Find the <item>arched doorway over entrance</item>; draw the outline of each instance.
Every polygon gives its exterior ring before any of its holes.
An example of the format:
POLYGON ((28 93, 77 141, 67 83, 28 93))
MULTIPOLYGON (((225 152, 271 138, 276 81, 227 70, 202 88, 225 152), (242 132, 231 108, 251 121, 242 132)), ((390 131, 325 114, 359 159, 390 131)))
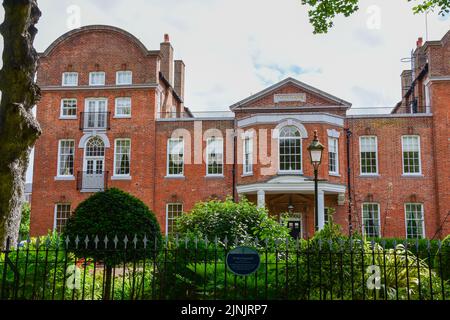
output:
POLYGON ((82 190, 91 191, 96 191, 103 190, 105 186, 105 144, 103 140, 98 136, 94 136, 87 141, 84 153, 83 170, 82 190))

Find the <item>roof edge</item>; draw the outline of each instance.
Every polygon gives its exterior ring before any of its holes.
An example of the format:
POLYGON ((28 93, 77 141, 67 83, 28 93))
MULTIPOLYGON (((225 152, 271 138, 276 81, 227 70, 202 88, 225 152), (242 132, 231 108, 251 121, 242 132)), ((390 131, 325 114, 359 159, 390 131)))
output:
POLYGON ((298 86, 303 88, 308 91, 312 92, 327 98, 328 99, 343 105, 349 108, 353 105, 351 103, 311 86, 298 80, 291 77, 289 77, 263 90, 240 101, 230 106, 229 108, 232 112, 237 108, 251 101, 263 96, 271 91, 275 90, 280 87, 288 83, 291 83, 298 86))
POLYGON ((149 51, 146 47, 137 37, 125 30, 114 26, 106 25, 87 25, 67 32, 59 37, 54 41, 50 45, 45 51, 39 54, 40 57, 45 57, 51 54, 53 50, 57 47, 62 43, 72 37, 85 32, 98 31, 106 31, 115 32, 123 35, 128 38, 140 48, 144 55, 155 54, 157 51, 149 51))

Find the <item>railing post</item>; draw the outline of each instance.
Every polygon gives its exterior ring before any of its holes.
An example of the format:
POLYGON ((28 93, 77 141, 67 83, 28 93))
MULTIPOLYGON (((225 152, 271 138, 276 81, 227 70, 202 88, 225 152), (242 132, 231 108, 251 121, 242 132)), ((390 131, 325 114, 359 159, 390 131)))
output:
POLYGON ((5 254, 3 269, 2 278, 2 282, 1 291, 0 300, 4 300, 5 298, 6 283, 7 271, 7 265, 8 257, 10 250, 10 239, 11 238, 7 237, 6 242, 6 247, 4 252, 5 254))

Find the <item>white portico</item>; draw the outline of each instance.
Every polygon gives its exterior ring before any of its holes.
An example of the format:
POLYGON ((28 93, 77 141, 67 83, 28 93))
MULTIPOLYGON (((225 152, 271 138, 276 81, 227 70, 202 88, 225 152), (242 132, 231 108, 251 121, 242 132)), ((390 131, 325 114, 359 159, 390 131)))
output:
MULTIPOLYGON (((307 205, 311 210, 311 205, 310 200, 313 200, 314 190, 314 183, 313 179, 302 176, 287 176, 279 176, 265 182, 245 185, 241 185, 237 186, 237 191, 240 196, 246 196, 250 198, 256 196, 257 206, 262 207, 266 206, 271 207, 277 206, 276 211, 284 210, 284 212, 288 212, 288 206, 282 204, 282 200, 283 196, 288 197, 294 196, 298 198, 297 202, 305 203, 300 210, 304 211, 307 205), (272 203, 268 206, 268 198, 272 203)), ((336 197, 338 205, 342 205, 346 190, 346 186, 341 184, 336 184, 325 181, 319 182, 318 197, 318 222, 319 230, 323 229, 325 222, 325 196, 332 195, 336 197)), ((312 210, 314 211, 313 205, 312 210)))

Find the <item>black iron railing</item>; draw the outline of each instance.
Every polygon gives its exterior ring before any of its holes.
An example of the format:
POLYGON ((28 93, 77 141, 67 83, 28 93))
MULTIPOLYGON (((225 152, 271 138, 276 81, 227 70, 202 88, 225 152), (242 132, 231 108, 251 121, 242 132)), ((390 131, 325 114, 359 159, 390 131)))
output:
POLYGON ((82 191, 93 192, 102 191, 107 189, 109 172, 107 171, 78 171, 77 174, 77 190, 82 191))
POLYGON ((348 300, 450 300, 449 270, 450 248, 441 246, 421 248, 413 241, 399 243, 388 249, 383 243, 364 242, 360 240, 342 241, 299 241, 291 240, 272 243, 261 243, 256 240, 245 244, 252 247, 259 253, 260 263, 255 273, 247 276, 233 274, 225 263, 227 255, 236 245, 223 240, 210 242, 197 239, 176 239, 168 241, 141 239, 134 236, 119 240, 117 236, 97 237, 83 235, 74 239, 44 238, 22 243, 20 247, 0 251, 0 299, 65 300, 130 300, 205 299, 209 300, 230 299, 348 300))
POLYGON ((80 115, 80 130, 86 131, 87 130, 110 130, 110 121, 111 113, 109 112, 81 112, 80 115))

